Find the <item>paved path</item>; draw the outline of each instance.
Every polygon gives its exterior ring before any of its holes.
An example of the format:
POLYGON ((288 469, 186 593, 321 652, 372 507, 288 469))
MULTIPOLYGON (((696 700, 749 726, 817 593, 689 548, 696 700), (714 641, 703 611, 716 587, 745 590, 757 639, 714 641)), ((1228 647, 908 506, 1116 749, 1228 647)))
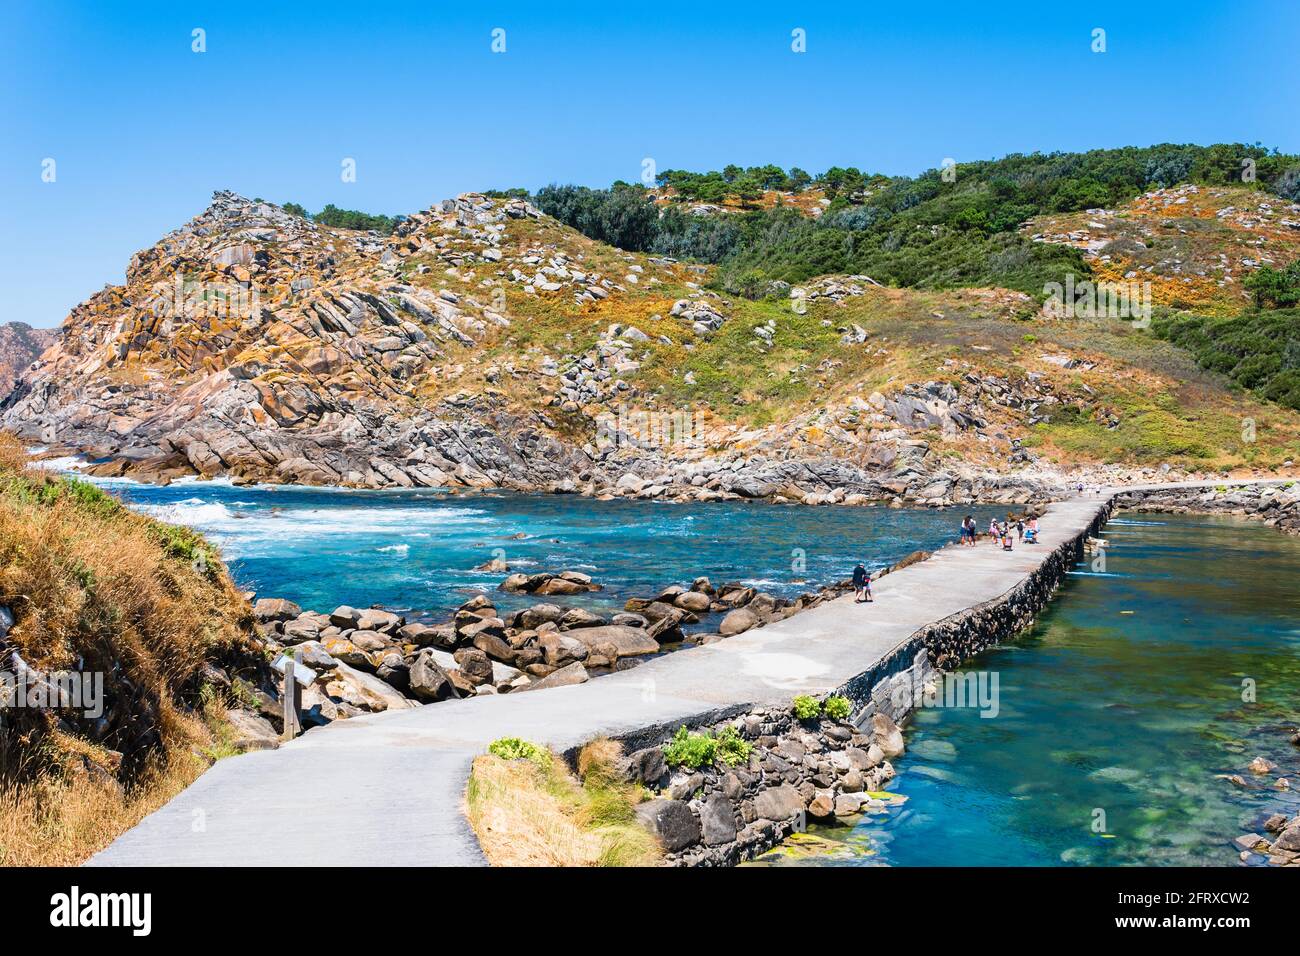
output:
POLYGON ((874 587, 875 604, 854 605, 852 595, 822 604, 781 622, 702 647, 686 649, 578 686, 444 702, 406 711, 349 719, 314 730, 275 751, 255 752, 219 761, 194 784, 89 861, 93 865, 480 865, 485 862, 460 808, 472 758, 499 736, 521 736, 563 750, 602 734, 617 735, 663 722, 682 720, 731 705, 785 703, 795 694, 828 692, 871 667, 922 627, 1007 592, 1034 570, 1042 557, 1086 528, 1111 496, 1109 491, 1052 504, 1040 522, 1042 544, 1005 553, 982 541, 977 548, 946 547, 925 561, 881 578, 874 587))

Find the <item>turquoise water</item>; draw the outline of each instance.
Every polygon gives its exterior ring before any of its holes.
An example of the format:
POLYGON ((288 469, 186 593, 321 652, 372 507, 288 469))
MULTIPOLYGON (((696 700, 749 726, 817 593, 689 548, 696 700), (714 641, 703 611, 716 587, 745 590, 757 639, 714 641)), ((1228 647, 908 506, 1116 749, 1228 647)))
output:
POLYGON ((1104 575, 1082 564, 1037 625, 1021 639, 972 660, 966 670, 998 673, 1000 713, 983 719, 974 708, 921 709, 907 732, 908 749, 891 789, 907 797, 906 803, 882 817, 866 819, 852 833, 853 842, 876 850, 855 862, 900 865, 1233 865, 1239 861, 1231 839, 1260 827, 1268 814, 1300 812, 1300 794, 1270 788, 1285 770, 1299 786, 1300 754, 1284 732, 1300 715, 1300 539, 1237 519, 1129 514, 1112 521, 1103 534, 1110 542, 1104 575), (1280 765, 1275 773, 1257 777, 1244 768, 1258 754, 1280 765), (1246 791, 1218 777, 1238 773, 1251 785, 1246 791), (1243 702, 1243 680, 1254 680, 1255 703, 1243 702))
MULTIPOLYGON (((545 598, 553 603, 619 610, 629 595, 653 595, 657 588, 707 575, 715 584, 735 579, 788 597, 849 576, 857 560, 873 568, 894 562, 919 548, 932 549, 954 538, 964 511, 839 507, 814 508, 735 502, 681 504, 513 494, 460 496, 433 491, 350 491, 296 487, 238 487, 216 482, 181 482, 164 488, 125 482, 102 483, 132 505, 162 519, 195 527, 218 543, 238 582, 264 595, 289 598, 308 608, 327 611, 343 603, 365 606, 373 604, 437 616, 455 608, 477 591, 493 591, 505 575, 471 570, 500 554, 513 569, 525 572, 576 570, 590 574, 605 590, 571 598, 545 598)), ((540 599, 493 593, 501 608, 523 607, 540 599)), ((996 509, 984 508, 973 511, 985 523, 996 509)))

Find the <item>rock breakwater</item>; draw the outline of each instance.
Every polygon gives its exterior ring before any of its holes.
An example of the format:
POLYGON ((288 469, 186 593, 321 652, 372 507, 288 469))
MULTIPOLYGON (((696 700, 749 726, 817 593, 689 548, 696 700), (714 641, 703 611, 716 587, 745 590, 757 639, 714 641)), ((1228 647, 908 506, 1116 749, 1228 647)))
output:
POLYGON ((757 708, 709 724, 694 732, 682 728, 661 743, 632 750, 620 765, 627 778, 647 788, 654 796, 636 807, 637 817, 660 839, 668 866, 731 866, 755 858, 809 822, 852 821, 863 813, 883 811, 893 797, 881 789, 895 774, 891 761, 904 753, 903 737, 896 724, 885 715, 876 715, 861 729, 846 721, 819 716, 801 720, 788 708, 757 708), (698 764, 684 763, 682 742, 712 739, 717 756, 698 764))

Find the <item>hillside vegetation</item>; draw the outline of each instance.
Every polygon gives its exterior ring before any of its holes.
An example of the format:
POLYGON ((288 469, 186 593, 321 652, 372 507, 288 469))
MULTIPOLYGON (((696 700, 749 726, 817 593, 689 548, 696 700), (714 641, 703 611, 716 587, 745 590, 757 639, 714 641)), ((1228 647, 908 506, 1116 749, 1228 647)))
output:
POLYGON ((1228 318, 1188 315, 1164 316, 1155 322, 1154 329, 1159 335, 1190 351, 1202 367, 1221 373, 1264 398, 1292 409, 1300 410, 1300 309, 1264 311, 1228 318))
MULTIPOLYGON (((594 304, 507 286, 506 311, 517 321, 479 344, 474 362, 447 366, 425 388, 428 402, 461 394, 498 395, 520 408, 550 407, 575 441, 590 439, 590 420, 605 403, 567 402, 554 377, 529 375, 523 370, 544 355, 558 355, 559 368, 599 365, 612 327, 642 332, 618 378, 630 383, 638 407, 697 410, 704 416, 708 446, 755 454, 860 458, 891 434, 929 441, 942 460, 997 470, 1005 468, 1016 441, 1062 467, 1087 462, 1218 470, 1277 466, 1300 455, 1300 417, 1234 390, 1226 380, 1197 366, 1194 355, 1120 319, 1055 319, 1043 313, 1035 297, 1003 289, 889 290, 848 276, 805 283, 806 298, 770 297, 753 300, 699 289, 711 275, 611 248, 544 219, 512 224, 499 246, 508 257, 544 248, 613 275, 643 263, 642 280, 594 304), (882 416, 868 399, 930 382, 972 392, 970 378, 1005 382, 1009 395, 1000 405, 981 398, 989 425, 946 434, 936 426, 882 416), (706 303, 726 318, 717 330, 701 332, 670 313, 683 300, 706 303), (1253 442, 1242 442, 1242 420, 1258 422, 1253 442)), ((404 265, 413 284, 447 285, 431 260, 415 255, 404 265)))
POLYGON ((252 676, 265 666, 247 635, 252 631, 247 605, 232 585, 214 551, 194 533, 137 515, 91 485, 28 468, 23 450, 10 438, 0 434, 0 610, 0 670, 33 684, 67 671, 103 675, 102 713, 87 717, 84 709, 12 706, 0 713, 0 864, 9 865, 77 863, 192 781, 220 750, 224 732, 222 693, 208 682, 205 669, 215 661, 252 676))
POLYGON ((1039 295, 1045 282, 1056 280, 1068 269, 1085 278, 1090 271, 1070 249, 1037 245, 1019 232, 1021 225, 1036 216, 1114 206, 1133 200, 1145 191, 1182 184, 1241 185, 1247 167, 1252 187, 1290 201, 1300 198, 1300 159, 1253 146, 1223 144, 1208 147, 1173 145, 1068 153, 1017 155, 929 170, 915 177, 885 177, 837 167, 784 194, 804 178, 771 166, 703 174, 666 171, 652 189, 618 183, 610 191, 551 186, 537 193, 541 210, 593 237, 629 249, 662 253, 722 264, 715 281, 721 289, 753 297, 770 293, 774 283, 799 282, 821 274, 864 273, 885 284, 929 288, 991 284, 1039 295), (724 211, 729 200, 750 198, 758 207, 739 216, 699 216, 683 212, 680 200, 714 199, 724 211), (810 217, 797 200, 809 192, 821 200, 810 217), (668 205, 661 218, 655 202, 668 205))

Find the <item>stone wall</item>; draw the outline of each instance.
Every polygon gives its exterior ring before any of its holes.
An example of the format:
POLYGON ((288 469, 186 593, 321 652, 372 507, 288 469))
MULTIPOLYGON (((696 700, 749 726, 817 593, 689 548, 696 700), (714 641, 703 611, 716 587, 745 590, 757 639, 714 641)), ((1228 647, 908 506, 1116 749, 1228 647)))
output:
POLYGON ((1085 530, 1052 550, 1022 582, 1003 595, 924 627, 877 664, 839 687, 834 694, 848 698, 854 710, 850 721, 797 721, 788 709, 726 709, 700 715, 688 724, 717 731, 729 725, 753 744, 754 750, 744 767, 673 772, 663 764, 662 748, 681 722, 647 727, 619 738, 629 752, 627 774, 660 794, 639 808, 643 821, 666 844, 668 865, 735 865, 768 850, 802 827, 807 819, 831 820, 872 809, 870 791, 878 791, 895 773, 888 759, 904 752, 899 726, 915 707, 927 684, 979 653, 1030 626, 1052 598, 1068 571, 1083 557, 1087 539, 1097 536, 1116 509, 1248 515, 1292 533, 1300 533, 1300 485, 1283 485, 1130 491, 1098 504, 1098 514, 1085 530))
MULTIPOLYGON (((668 766, 664 747, 681 723, 659 725, 619 738, 627 753, 621 769, 628 779, 652 791, 656 796, 636 806, 637 816, 664 846, 666 866, 731 866, 750 859, 780 843, 792 833, 802 831, 809 819, 826 822, 887 807, 879 792, 895 773, 889 759, 903 754, 904 740, 896 724, 879 714, 864 728, 826 717, 798 720, 788 706, 711 713, 693 722, 711 734, 732 733, 747 744, 750 752, 729 765, 715 763, 694 768, 668 766)), ((579 748, 564 755, 573 764, 579 748)))

